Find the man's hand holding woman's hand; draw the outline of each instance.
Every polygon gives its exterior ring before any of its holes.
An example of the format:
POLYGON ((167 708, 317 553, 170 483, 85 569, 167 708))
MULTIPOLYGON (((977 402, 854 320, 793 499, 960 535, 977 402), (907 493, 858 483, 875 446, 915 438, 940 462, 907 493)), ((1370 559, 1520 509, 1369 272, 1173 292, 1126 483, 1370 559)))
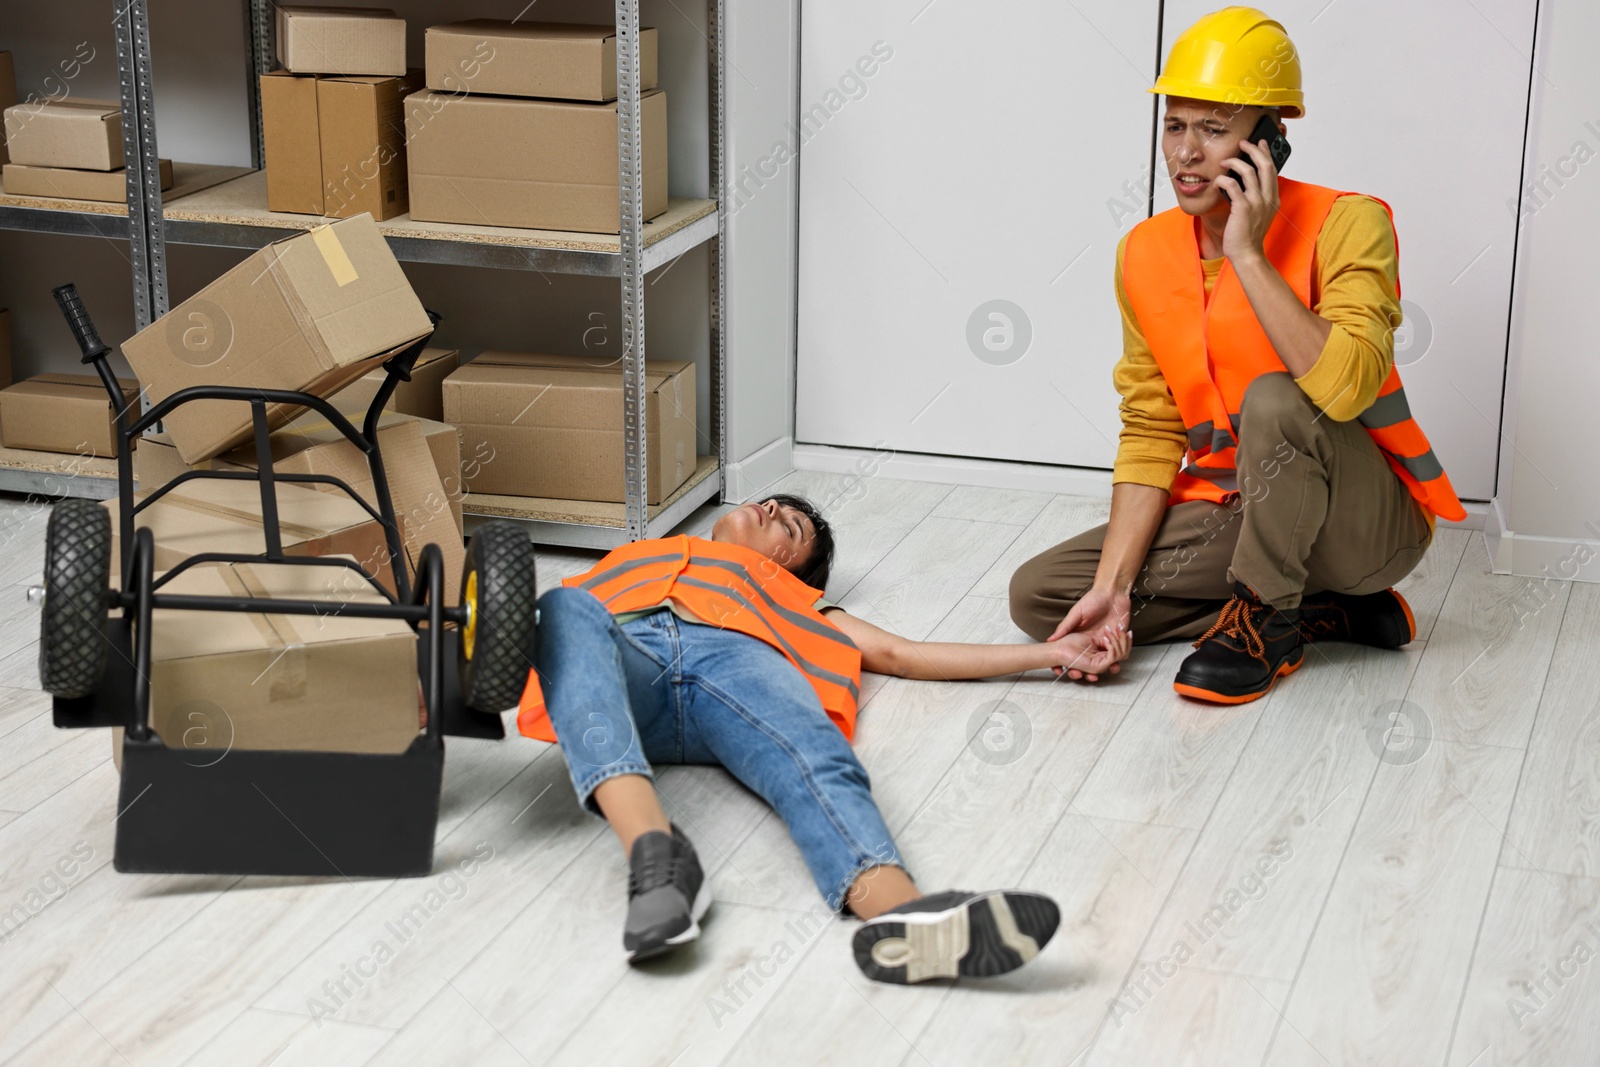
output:
POLYGON ((1132 642, 1130 625, 1131 601, 1127 592, 1095 587, 1077 602, 1047 641, 1062 643, 1062 661, 1051 669, 1059 676, 1063 674, 1073 680, 1098 681, 1101 674, 1118 672, 1122 661, 1130 655, 1132 642), (1079 640, 1067 640, 1076 634, 1079 640))

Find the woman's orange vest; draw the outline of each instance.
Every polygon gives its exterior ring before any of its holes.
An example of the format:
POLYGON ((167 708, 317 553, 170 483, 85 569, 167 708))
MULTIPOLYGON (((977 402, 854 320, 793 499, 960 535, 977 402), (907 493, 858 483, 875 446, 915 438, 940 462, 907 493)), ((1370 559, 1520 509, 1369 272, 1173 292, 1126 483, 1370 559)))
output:
MULTIPOLYGON (((859 692, 861 656, 853 642, 813 607, 823 593, 805 584, 767 556, 743 546, 683 536, 634 542, 614 550, 586 573, 565 579, 562 584, 592 592, 613 615, 655 607, 671 599, 707 624, 740 632, 767 643, 785 656, 810 681, 831 721, 850 739, 853 735, 859 692)), ((518 726, 525 736, 555 742, 536 671, 532 671, 519 705, 518 726)))
MULTIPOLYGON (((1208 301, 1193 218, 1176 207, 1137 224, 1128 236, 1123 257, 1123 287, 1136 318, 1176 402, 1187 430, 1188 461, 1175 480, 1169 504, 1201 499, 1224 503, 1240 491, 1234 457, 1242 400, 1247 387, 1261 374, 1286 370, 1255 315, 1242 285, 1225 261, 1208 301)), ((1357 417, 1414 498, 1436 515, 1457 521, 1466 514, 1425 435, 1412 417, 1397 368, 1391 370, 1375 401, 1357 417)), ((1263 242, 1266 257, 1309 309, 1315 270, 1315 240, 1335 199, 1354 194, 1279 178, 1280 207, 1263 242)))

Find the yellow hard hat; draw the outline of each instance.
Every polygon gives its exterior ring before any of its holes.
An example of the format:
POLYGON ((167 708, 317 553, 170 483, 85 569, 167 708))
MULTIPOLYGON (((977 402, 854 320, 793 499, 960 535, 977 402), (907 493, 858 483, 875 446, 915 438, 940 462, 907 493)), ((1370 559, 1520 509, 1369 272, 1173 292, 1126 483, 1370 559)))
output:
POLYGON ((1233 6, 1203 16, 1179 36, 1170 50, 1162 72, 1150 92, 1168 95, 1245 106, 1278 107, 1282 118, 1298 118, 1305 114, 1298 53, 1282 25, 1256 8, 1233 6))

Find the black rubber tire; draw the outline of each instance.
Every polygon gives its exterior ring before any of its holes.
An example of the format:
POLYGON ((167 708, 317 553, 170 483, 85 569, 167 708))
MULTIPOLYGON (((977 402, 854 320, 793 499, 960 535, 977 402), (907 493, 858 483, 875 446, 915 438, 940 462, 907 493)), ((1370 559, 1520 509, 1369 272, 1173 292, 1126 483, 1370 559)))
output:
POLYGON ((472 655, 468 657, 465 631, 460 642, 459 677, 465 705, 478 711, 497 713, 517 705, 525 687, 532 664, 537 593, 534 549, 525 531, 516 523, 492 522, 476 529, 467 548, 462 586, 464 598, 476 575, 477 602, 472 627, 474 637, 472 655))
POLYGON ((45 597, 42 612, 39 669, 42 688, 56 697, 72 699, 90 695, 99 684, 105 672, 107 648, 104 626, 108 610, 112 530, 110 512, 94 501, 70 498, 54 505, 47 524, 44 576, 45 597))

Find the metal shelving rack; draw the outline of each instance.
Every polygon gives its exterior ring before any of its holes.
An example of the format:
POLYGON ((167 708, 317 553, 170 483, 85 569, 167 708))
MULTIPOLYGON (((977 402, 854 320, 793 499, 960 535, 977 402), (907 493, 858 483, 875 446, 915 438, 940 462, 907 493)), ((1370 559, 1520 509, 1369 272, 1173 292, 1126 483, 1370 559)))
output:
MULTIPOLYGON (((707 0, 709 200, 674 200, 666 214, 647 224, 642 217, 641 174, 639 0, 614 0, 618 43, 618 153, 622 227, 618 237, 414 223, 405 216, 379 224, 399 260, 618 278, 621 287, 626 504, 575 509, 572 502, 466 497, 467 531, 486 518, 518 520, 540 542, 602 549, 668 532, 702 504, 722 497, 726 465, 725 316, 725 209, 721 195, 725 170, 725 29, 723 0, 707 0), (644 391, 645 327, 644 275, 703 243, 709 246, 711 443, 715 454, 704 458, 688 482, 658 506, 649 507, 644 391)), ((317 224, 315 217, 266 212, 263 191, 258 206, 238 207, 260 182, 263 153, 258 77, 273 67, 271 0, 244 0, 252 172, 165 205, 158 180, 147 0, 113 0, 128 176, 127 214, 117 205, 90 210, 0 202, 0 228, 128 239, 137 326, 142 329, 168 310, 165 252, 168 243, 254 249, 317 224)), ((0 491, 39 492, 48 473, 8 465, 0 455, 0 491)), ((65 479, 67 495, 110 496, 115 487, 87 469, 65 479)))

